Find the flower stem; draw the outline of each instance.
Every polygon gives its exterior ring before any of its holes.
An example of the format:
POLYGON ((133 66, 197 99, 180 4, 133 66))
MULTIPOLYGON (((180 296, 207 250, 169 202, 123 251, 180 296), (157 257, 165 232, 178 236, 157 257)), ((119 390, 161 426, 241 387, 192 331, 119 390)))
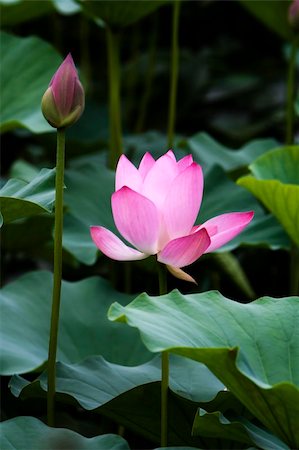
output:
POLYGON ((179 22, 180 2, 179 0, 175 0, 173 4, 172 32, 172 40, 171 63, 171 69, 170 92, 169 103, 168 126, 168 146, 170 149, 173 145, 174 139, 174 134, 176 111, 177 87, 178 76, 179 56, 178 34, 179 22))
POLYGON ((121 115, 120 90, 120 80, 119 57, 119 36, 108 27, 106 27, 107 47, 108 66, 109 86, 109 123, 110 133, 108 167, 115 170, 118 158, 122 155, 122 138, 121 115))
POLYGON ((47 403, 47 420, 49 426, 54 426, 54 408, 56 384, 56 360, 58 333, 61 288, 62 268, 62 243, 63 221, 63 198, 64 178, 65 144, 65 128, 57 129, 57 146, 56 169, 56 183, 55 187, 56 191, 55 200, 55 216, 54 239, 54 277, 53 282, 52 305, 50 332, 48 359, 48 380, 47 403))
MULTIPOLYGON (((168 351, 163 351, 161 357, 162 355, 162 361, 161 366, 162 370, 161 389, 161 447, 166 447, 168 439, 168 399, 169 377, 169 360, 168 351)), ((160 295, 167 294, 167 274, 165 265, 159 264, 158 271, 159 269, 159 291, 160 295)))
POLYGON ((296 60, 296 56, 299 38, 295 38, 291 45, 291 52, 288 67, 287 90, 287 95, 286 118, 286 144, 291 146, 294 142, 294 108, 295 86, 296 60))

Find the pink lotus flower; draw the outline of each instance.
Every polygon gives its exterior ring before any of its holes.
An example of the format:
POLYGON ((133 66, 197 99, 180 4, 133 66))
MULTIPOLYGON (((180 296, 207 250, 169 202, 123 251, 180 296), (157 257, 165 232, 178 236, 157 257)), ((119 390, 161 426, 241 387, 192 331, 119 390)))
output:
POLYGON ((189 265, 196 261, 202 254, 214 251, 238 235, 253 218, 253 212, 237 212, 224 214, 214 217, 203 224, 194 226, 200 207, 203 193, 203 176, 201 167, 193 161, 192 155, 188 155, 178 161, 171 150, 156 161, 149 153, 145 154, 137 169, 123 154, 120 158, 116 169, 115 190, 112 196, 112 208, 114 220, 117 228, 121 234, 135 249, 128 246, 109 230, 101 226, 91 226, 91 237, 98 248, 106 255, 115 260, 122 261, 139 260, 144 259, 151 255, 157 255, 158 262, 166 264, 170 272, 177 277, 190 281, 194 281, 192 277, 185 273, 181 268, 189 265))
POLYGON ((41 105, 43 114, 47 121, 55 128, 61 128, 69 126, 76 122, 83 112, 85 103, 85 97, 83 88, 78 77, 77 71, 70 53, 68 55, 55 73, 51 80, 48 88, 43 96, 41 105))

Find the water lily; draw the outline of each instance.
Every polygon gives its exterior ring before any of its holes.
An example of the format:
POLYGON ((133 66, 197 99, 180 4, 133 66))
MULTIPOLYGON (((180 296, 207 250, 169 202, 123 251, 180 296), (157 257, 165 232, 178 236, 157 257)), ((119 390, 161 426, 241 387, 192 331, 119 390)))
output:
POLYGON ((55 73, 51 80, 48 88, 43 96, 41 105, 43 114, 47 121, 55 128, 64 128, 73 124, 79 119, 84 109, 85 101, 85 97, 83 88, 78 77, 77 71, 71 54, 68 55, 55 73))
POLYGON ((236 212, 224 214, 215 217, 200 225, 194 225, 201 205, 204 181, 201 166, 193 161, 192 155, 188 155, 178 161, 171 150, 156 160, 148 152, 144 155, 137 169, 125 155, 121 156, 116 169, 115 190, 111 199, 113 215, 116 227, 125 240, 135 248, 130 247, 109 230, 101 226, 91 226, 91 233, 92 238, 97 247, 106 255, 114 260, 123 261, 139 260, 144 259, 151 255, 157 255, 158 262, 166 264, 170 272, 177 277, 190 281, 194 281, 192 277, 185 273, 181 268, 189 265, 196 261, 202 254, 214 251, 232 239, 241 232, 252 219, 254 212, 236 212))

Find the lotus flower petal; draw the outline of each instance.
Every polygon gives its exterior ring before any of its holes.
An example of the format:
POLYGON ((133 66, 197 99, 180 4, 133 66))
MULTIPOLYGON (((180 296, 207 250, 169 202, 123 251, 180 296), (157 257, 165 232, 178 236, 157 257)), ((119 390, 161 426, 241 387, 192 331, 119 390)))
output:
POLYGON ((103 227, 99 226, 91 226, 90 228, 91 236, 96 246, 107 256, 112 259, 120 261, 142 260, 149 256, 136 250, 129 247, 125 244, 113 233, 109 230, 103 227))
POLYGON ((168 243, 162 251, 158 253, 158 261, 175 267, 180 268, 191 264, 194 262, 203 254, 210 244, 210 239, 207 231, 203 228, 192 234, 182 237, 173 240, 168 243))
POLYGON ((197 286, 197 283, 192 276, 187 273, 181 269, 170 265, 166 265, 167 268, 170 273, 177 278, 182 280, 185 281, 195 283, 197 286))
POLYGON ((202 198, 203 186, 203 177, 201 168, 197 163, 193 163, 188 166, 173 180, 163 206, 163 216, 167 232, 170 239, 174 239, 178 237, 184 236, 190 233, 199 211, 202 198))
POLYGON ((117 166, 116 170, 115 183, 115 189, 116 191, 120 189, 124 186, 126 186, 137 192, 141 192, 142 180, 141 176, 138 170, 128 159, 125 155, 122 155, 119 160, 117 166))
POLYGON ((156 161, 154 165, 148 173, 144 181, 143 189, 142 194, 151 200, 158 208, 162 211, 165 198, 169 190, 171 184, 175 177, 177 176, 178 172, 177 164, 174 158, 172 152, 168 152, 168 153, 162 156, 156 161))
POLYGON ((147 152, 143 157, 139 165, 139 173, 142 179, 143 181, 150 170, 154 165, 155 164, 155 160, 149 152, 147 152))
POLYGON ((112 208, 114 220, 117 228, 124 238, 142 252, 147 253, 148 255, 157 253, 157 246, 159 234, 159 218, 157 210, 154 204, 148 199, 142 195, 125 186, 112 195, 112 208))
POLYGON ((250 211, 251 212, 236 212, 223 214, 215 217, 207 221, 199 227, 194 227, 195 232, 200 229, 205 228, 210 236, 211 242, 205 253, 209 253, 219 248, 225 244, 230 241, 240 233, 242 232, 244 228, 248 225, 254 216, 254 212, 250 211))
POLYGON ((188 155, 187 155, 178 161, 177 166, 179 170, 179 172, 183 172, 182 171, 193 163, 193 158, 191 154, 190 154, 188 155))

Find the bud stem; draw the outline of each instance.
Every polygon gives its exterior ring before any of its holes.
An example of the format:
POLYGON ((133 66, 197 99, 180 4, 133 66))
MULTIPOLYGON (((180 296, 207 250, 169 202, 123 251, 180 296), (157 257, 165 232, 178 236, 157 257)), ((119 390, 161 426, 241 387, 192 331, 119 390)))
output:
POLYGON ((59 317, 62 273, 62 244, 63 222, 63 200, 64 178, 65 152, 65 129, 61 128, 57 130, 57 146, 56 169, 56 178, 55 213, 54 244, 54 277, 53 282, 52 305, 50 332, 48 359, 48 380, 47 403, 47 420, 49 426, 54 426, 54 410, 56 383, 56 361, 59 317))
MULTIPOLYGON (((167 447, 168 435, 168 400, 169 378, 169 356, 167 351, 163 351, 161 355, 161 368, 162 372, 161 383, 161 447, 167 447)), ((167 278, 166 265, 158 263, 159 285, 159 292, 161 296, 167 293, 167 278)))
POLYGON ((170 94, 169 101, 168 124, 168 147, 172 149, 174 141, 174 136, 176 113, 177 85, 178 78, 179 56, 178 34, 179 22, 180 4, 180 0, 175 0, 173 4, 172 34, 172 41, 171 64, 170 94))
POLYGON ((109 83, 109 125, 110 129, 109 150, 109 158, 108 165, 110 169, 115 169, 118 160, 122 153, 122 136, 121 115, 120 92, 120 80, 119 57, 119 44, 118 35, 107 26, 106 28, 107 46, 108 67, 109 83))
POLYGON ((298 38, 294 38, 293 42, 291 44, 291 52, 289 61, 288 66, 287 91, 286 122, 286 144, 291 146, 294 142, 294 108, 295 86, 296 59, 297 48, 298 46, 298 38))

